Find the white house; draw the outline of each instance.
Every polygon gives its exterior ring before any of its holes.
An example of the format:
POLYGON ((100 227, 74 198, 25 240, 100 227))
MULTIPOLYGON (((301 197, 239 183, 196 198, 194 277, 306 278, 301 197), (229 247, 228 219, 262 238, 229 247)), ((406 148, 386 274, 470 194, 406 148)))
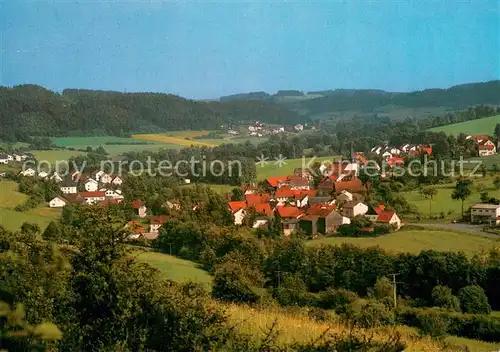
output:
POLYGON ((44 171, 41 171, 38 173, 38 177, 43 178, 47 178, 49 174, 48 173, 44 171))
POLYGON ((56 172, 54 172, 52 176, 51 175, 50 179, 57 183, 62 182, 63 180, 61 176, 56 172))
POLYGON ((123 181, 123 179, 119 176, 115 176, 112 180, 111 182, 112 184, 117 186, 122 185, 123 181))
POLYGON ((347 218, 352 218, 359 215, 364 215, 368 210, 368 206, 365 204, 361 202, 357 201, 351 201, 344 204, 342 212, 344 216, 349 217, 347 218))
POLYGON ((304 128, 305 127, 301 124, 296 124, 294 127, 295 130, 298 131, 302 131, 304 128))
POLYGON ((496 148, 494 143, 490 140, 484 140, 479 143, 478 144, 478 152, 479 156, 488 156, 495 155, 496 153, 496 148))
POLYGON ((107 184, 111 183, 111 182, 113 179, 111 175, 104 173, 100 176, 99 182, 104 183, 102 184, 107 184))
POLYGON ((382 157, 386 159, 391 158, 393 155, 388 151, 384 151, 386 152, 382 153, 382 157))
POLYGON ((61 186, 60 187, 61 192, 65 194, 76 194, 77 192, 77 188, 76 184, 67 183, 61 186))
POLYGON ((500 205, 494 204, 476 204, 471 207, 471 223, 488 223, 492 225, 498 225, 500 222, 500 205))
POLYGON ((378 146, 374 146, 376 147, 371 148, 371 152, 372 152, 378 155, 382 152, 383 148, 384 147, 378 146))
POLYGON ((14 156, 9 154, 7 156, 8 161, 14 161, 14 156))
POLYGON ((150 222, 150 233, 158 233, 161 227, 169 218, 169 216, 165 215, 153 215, 150 222))
POLYGON ((97 202, 102 201, 106 199, 105 194, 105 192, 95 191, 90 191, 86 192, 83 192, 79 194, 84 198, 86 204, 92 204, 97 202))
POLYGON ((26 169, 20 172, 20 175, 30 177, 32 177, 36 175, 36 171, 34 169, 30 168, 26 169))
POLYGON ((8 156, 7 154, 0 154, 0 164, 8 164, 9 161, 8 156))
POLYGON ((228 203, 234 218, 234 224, 237 225, 242 225, 244 217, 245 217, 246 213, 247 203, 244 201, 232 201, 228 203))
POLYGON ((337 198, 339 201, 348 202, 352 201, 353 199, 353 194, 349 192, 346 190, 342 190, 341 194, 338 195, 337 198))
POLYGON ((101 176, 105 174, 105 172, 101 170, 100 170, 96 172, 95 171, 94 178, 96 181, 100 181, 100 178, 103 177, 101 176))
POLYGON ((85 190, 88 192, 94 192, 98 190, 98 185, 99 185, 97 181, 93 179, 90 178, 86 180, 84 184, 85 190))
POLYGON ((59 208, 64 207, 67 203, 67 201, 62 197, 58 196, 54 198, 49 202, 49 207, 52 208, 59 208))
POLYGON ((384 223, 389 224, 393 226, 397 229, 401 228, 402 222, 401 220, 395 211, 382 211, 378 216, 376 222, 379 223, 384 223))
POLYGON ((17 154, 14 154, 14 159, 16 162, 20 162, 24 160, 23 158, 22 160, 22 156, 17 154))

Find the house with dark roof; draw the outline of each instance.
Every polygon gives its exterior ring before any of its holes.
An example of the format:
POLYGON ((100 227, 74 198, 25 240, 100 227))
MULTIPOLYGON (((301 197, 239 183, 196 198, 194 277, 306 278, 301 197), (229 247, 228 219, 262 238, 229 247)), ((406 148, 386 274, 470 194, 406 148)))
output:
POLYGON ((341 225, 350 223, 350 219, 340 214, 336 210, 336 205, 327 206, 319 204, 317 204, 310 207, 307 211, 305 216, 299 217, 299 225, 302 230, 311 235, 315 235, 319 233, 325 234, 335 232, 341 225))

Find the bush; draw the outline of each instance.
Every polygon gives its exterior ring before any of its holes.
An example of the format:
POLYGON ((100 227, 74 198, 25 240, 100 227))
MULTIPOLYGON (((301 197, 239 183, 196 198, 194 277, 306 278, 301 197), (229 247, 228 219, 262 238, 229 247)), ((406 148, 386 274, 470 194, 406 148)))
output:
POLYGON ((265 294, 265 290, 262 287, 263 283, 263 279, 260 272, 237 263, 231 261, 218 265, 215 269, 215 274, 213 283, 212 294, 214 298, 233 302, 256 303, 260 301, 265 294))
POLYGON ((460 301, 461 308, 464 313, 477 314, 488 314, 491 312, 491 308, 489 304, 486 296, 483 289, 480 286, 474 285, 464 287, 458 292, 458 296, 460 301))
POLYGON ((329 290, 321 292, 317 301, 317 306, 324 309, 334 309, 336 313, 340 314, 344 314, 348 312, 350 305, 359 299, 359 296, 355 293, 347 290, 341 289, 336 290, 334 289, 329 289, 329 290))
POLYGON ((429 335, 432 339, 442 340, 446 337, 449 326, 449 321, 446 317, 435 312, 431 312, 428 314, 423 314, 418 316, 418 325, 421 335, 429 335))
MULTIPOLYGON (((451 312, 436 308, 418 309, 420 308, 409 308, 398 313, 398 321, 402 324, 419 328, 423 333, 429 329, 442 327, 447 324, 446 332, 452 335, 491 342, 500 342, 500 320, 490 316, 467 314, 463 314, 451 312), (432 314, 433 318, 425 317, 432 314), (434 315, 439 315, 439 318, 434 317, 434 315), (444 320, 439 322, 440 319, 444 320)), ((434 335, 440 335, 435 332, 434 335)))
POLYGON ((439 307, 447 309, 454 311, 460 311, 460 302, 458 298, 452 294, 451 289, 445 286, 435 286, 432 291, 432 301, 433 305, 439 307))
POLYGON ((386 325, 390 324, 394 322, 394 314, 384 303, 373 300, 369 300, 365 302, 359 301, 352 304, 351 310, 353 315, 352 316, 354 323, 359 326, 363 328, 372 328, 386 325))

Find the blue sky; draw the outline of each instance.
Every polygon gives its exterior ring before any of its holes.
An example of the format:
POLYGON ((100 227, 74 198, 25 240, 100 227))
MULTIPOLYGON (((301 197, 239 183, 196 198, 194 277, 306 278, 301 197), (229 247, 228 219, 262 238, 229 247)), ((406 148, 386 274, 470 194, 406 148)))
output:
POLYGON ((227 1, 181 2, 121 1, 95 1, 65 2, 8 0, 0 4, 0 85, 39 84, 51 89, 78 88, 130 91, 151 91, 172 93, 191 98, 211 98, 240 92, 259 91, 275 92, 280 89, 314 90, 340 88, 377 88, 394 91, 406 91, 496 79, 500 79, 500 5, 498 0, 467 3, 452 1, 351 1, 345 2, 321 1, 259 1, 243 2, 227 1))

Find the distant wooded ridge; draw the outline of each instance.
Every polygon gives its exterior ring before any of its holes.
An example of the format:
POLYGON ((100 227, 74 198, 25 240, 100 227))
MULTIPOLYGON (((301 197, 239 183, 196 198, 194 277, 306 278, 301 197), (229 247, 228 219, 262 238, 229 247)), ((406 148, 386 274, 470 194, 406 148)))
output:
POLYGON ((334 118, 348 112, 352 115, 369 116, 377 115, 384 116, 388 112, 399 119, 432 115, 437 116, 479 105, 500 106, 500 80, 488 82, 465 84, 443 89, 431 89, 407 93, 396 93, 373 89, 356 90, 350 89, 327 90, 304 93, 297 90, 282 90, 273 95, 263 92, 246 93, 223 97, 218 101, 194 101, 170 94, 158 93, 126 93, 109 91, 70 89, 57 93, 37 85, 23 85, 12 87, 0 87, 0 141, 26 141, 32 136, 95 136, 104 135, 125 136, 134 133, 155 133, 174 130, 208 130, 219 129, 221 125, 250 122, 257 120, 270 124, 291 125, 308 122, 318 118, 334 118))
POLYGON ((355 111, 360 113, 376 113, 378 109, 393 110, 397 108, 445 108, 449 111, 455 111, 478 105, 500 105, 500 79, 486 82, 463 84, 444 89, 429 89, 411 92, 389 92, 377 89, 340 89, 304 92, 297 90, 283 90, 273 94, 262 92, 244 93, 220 97, 220 101, 250 100, 258 100, 278 103, 308 116, 330 113, 349 111, 355 111))

